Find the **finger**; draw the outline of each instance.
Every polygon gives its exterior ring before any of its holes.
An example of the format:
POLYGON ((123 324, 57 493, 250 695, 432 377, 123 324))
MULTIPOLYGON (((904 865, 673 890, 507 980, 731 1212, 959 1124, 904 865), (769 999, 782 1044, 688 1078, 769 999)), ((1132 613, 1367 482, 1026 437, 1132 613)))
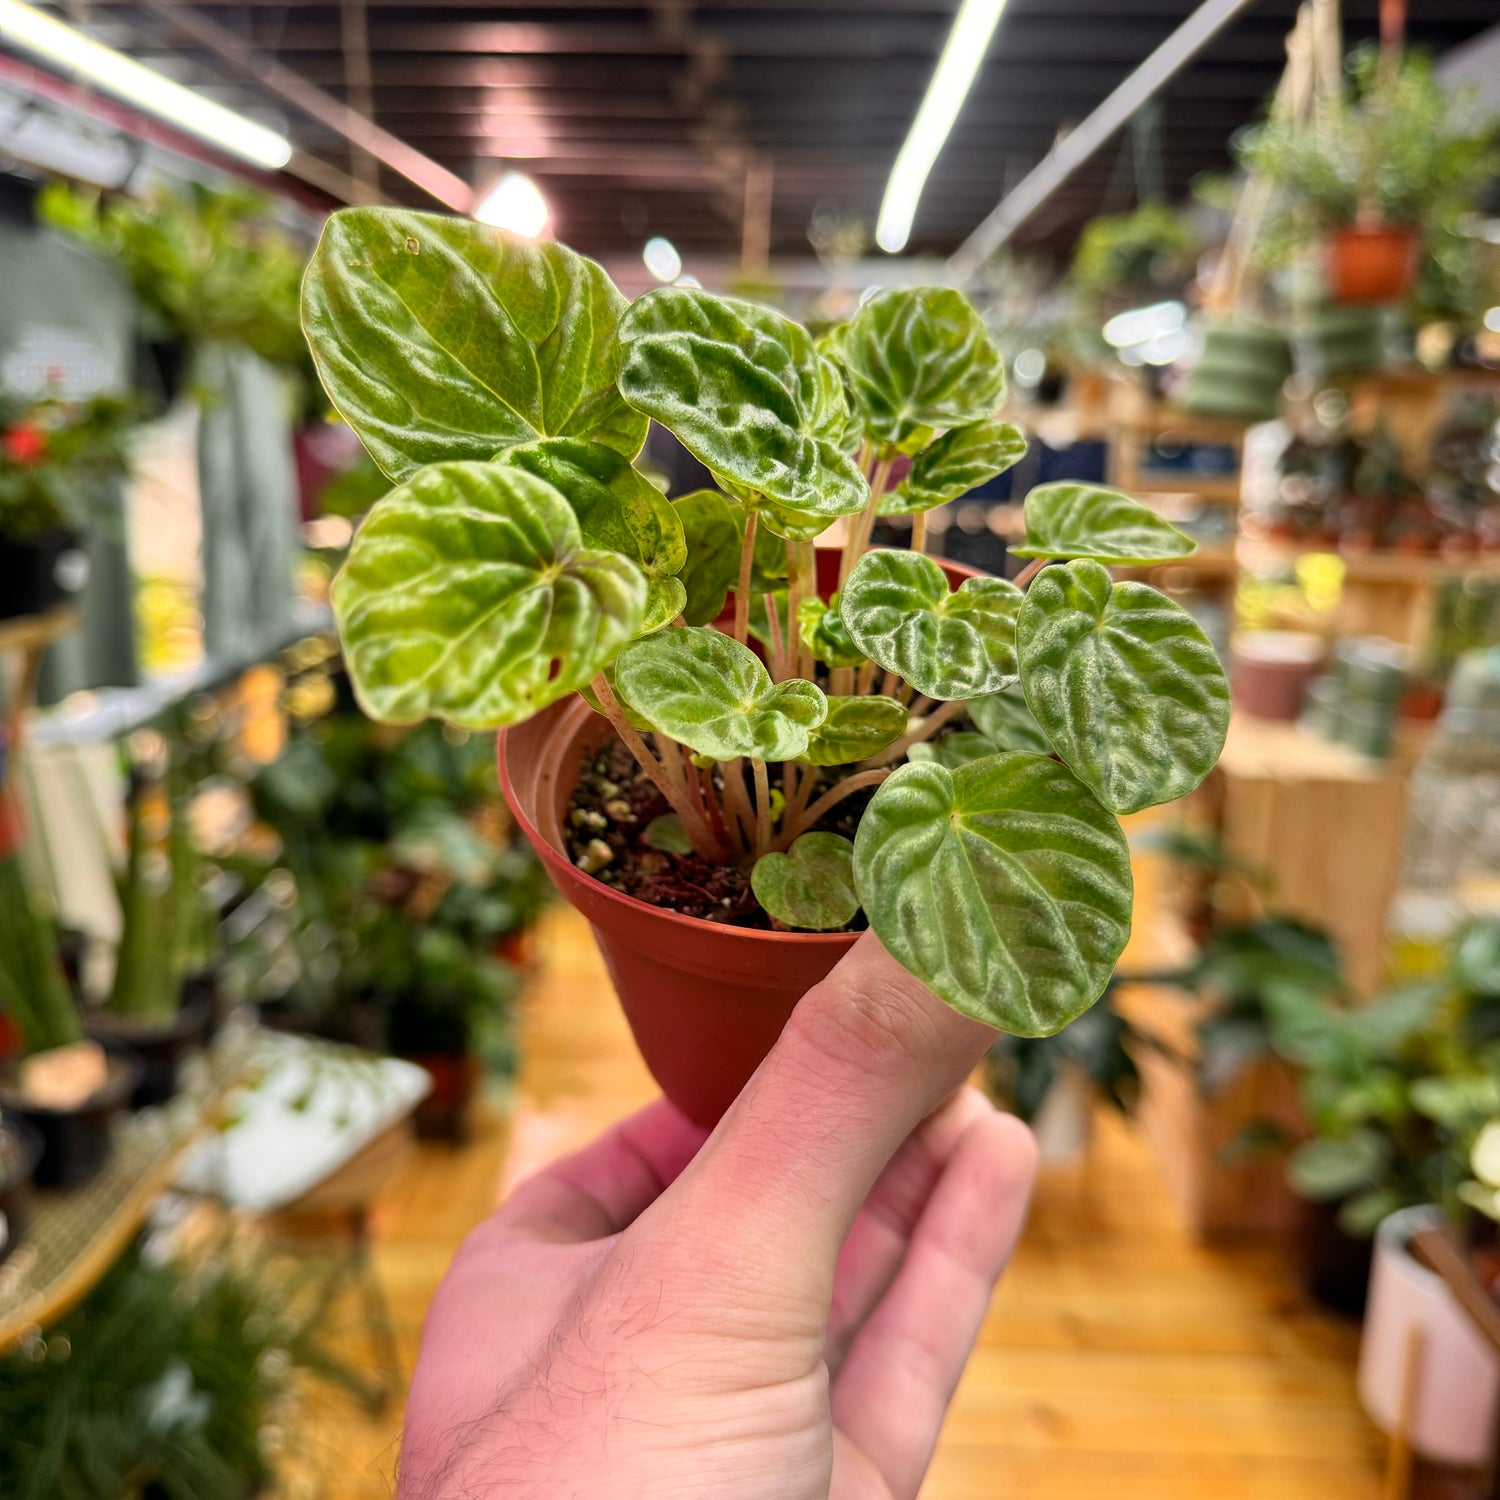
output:
POLYGON ((916 1128, 886 1166, 858 1214, 838 1257, 824 1360, 835 1374, 860 1326, 890 1286, 905 1256, 913 1232, 958 1143, 973 1121, 994 1113, 994 1107, 978 1089, 964 1086, 916 1128))
POLYGON ((624 1120, 583 1150, 559 1160, 516 1186, 494 1217, 496 1227, 523 1230, 534 1237, 562 1241, 592 1240, 616 1233, 628 1225, 675 1180, 705 1140, 707 1132, 680 1113, 669 1101, 662 1099, 624 1120))
POLYGON ((837 1253, 875 1180, 907 1135, 961 1083, 993 1037, 993 1031, 949 1009, 887 954, 872 933, 866 932, 831 974, 801 1000, 772 1050, 673 1193, 673 1208, 725 1247, 725 1263, 736 1255, 747 1273, 793 1264, 809 1269, 801 1289, 826 1303, 837 1253))
POLYGON ((915 1497, 933 1453, 946 1411, 983 1320, 993 1289, 1023 1223, 1035 1167, 1035 1145, 1028 1129, 1013 1117, 997 1114, 974 1121, 964 1133, 916 1229, 906 1257, 890 1289, 856 1337, 831 1393, 834 1424, 879 1467, 893 1500, 915 1497))

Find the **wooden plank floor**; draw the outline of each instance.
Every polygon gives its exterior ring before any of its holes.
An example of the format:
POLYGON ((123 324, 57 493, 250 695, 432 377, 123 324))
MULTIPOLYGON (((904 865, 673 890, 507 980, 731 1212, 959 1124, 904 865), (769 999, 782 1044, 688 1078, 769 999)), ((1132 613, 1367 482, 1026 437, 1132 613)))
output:
MULTIPOLYGON (((1103 1113, 1084 1165, 1050 1170, 1040 1185, 1026 1235, 996 1299, 957 1397, 923 1497, 929 1500, 1375 1500, 1380 1446, 1354 1399, 1355 1330, 1308 1307, 1296 1290, 1283 1257, 1271 1248, 1204 1249, 1188 1240, 1144 1144, 1126 1123, 1103 1113)), ((405 1368, 414 1357, 424 1307, 459 1239, 490 1209, 500 1185, 582 1142, 653 1094, 581 918, 561 908, 548 915, 542 937, 543 968, 527 999, 522 1039, 525 1064, 509 1127, 492 1112, 467 1150, 420 1147, 394 1181, 377 1214, 377 1266, 392 1301, 405 1368)), ((391 1495, 400 1412, 373 1419, 321 1401, 299 1431, 324 1478, 297 1491, 334 1500, 372 1500, 391 1495)))

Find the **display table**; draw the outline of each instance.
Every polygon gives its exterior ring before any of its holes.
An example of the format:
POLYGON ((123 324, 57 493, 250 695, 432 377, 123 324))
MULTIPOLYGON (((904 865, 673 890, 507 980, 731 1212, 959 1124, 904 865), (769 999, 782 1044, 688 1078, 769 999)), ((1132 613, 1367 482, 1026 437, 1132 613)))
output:
POLYGON ((79 1302, 131 1243, 157 1199, 171 1186, 182 1159, 201 1134, 217 1122, 223 1097, 240 1075, 250 1055, 245 1032, 225 1035, 211 1053, 188 1067, 184 1089, 170 1105, 122 1118, 117 1128, 116 1147, 104 1172, 88 1186, 68 1191, 36 1191, 25 1238, 0 1266, 0 1350, 4 1350, 31 1330, 56 1320, 79 1302))

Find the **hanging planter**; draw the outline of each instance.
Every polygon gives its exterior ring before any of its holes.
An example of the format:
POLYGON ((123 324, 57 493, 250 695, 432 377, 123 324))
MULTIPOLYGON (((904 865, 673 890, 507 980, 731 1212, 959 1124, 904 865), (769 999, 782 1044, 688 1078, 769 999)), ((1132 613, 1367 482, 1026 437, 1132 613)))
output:
POLYGON ((1242 319, 1224 319, 1207 325, 1201 355, 1186 381, 1181 398, 1182 407, 1195 414, 1233 420, 1256 421, 1271 420, 1279 414, 1282 387, 1293 367, 1288 339, 1276 329, 1242 319))
POLYGON ((1361 305, 1388 303, 1403 299, 1414 285, 1418 269, 1421 237, 1415 226, 1355 223, 1334 231, 1323 242, 1324 275, 1329 296, 1335 303, 1361 305))

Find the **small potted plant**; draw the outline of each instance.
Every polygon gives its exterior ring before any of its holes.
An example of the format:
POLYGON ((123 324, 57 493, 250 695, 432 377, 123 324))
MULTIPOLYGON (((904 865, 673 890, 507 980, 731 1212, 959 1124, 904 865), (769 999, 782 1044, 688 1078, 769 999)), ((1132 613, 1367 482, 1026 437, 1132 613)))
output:
POLYGON ((1216 762, 1228 723, 1228 689, 1210 643, 1186 612, 1146 584, 1114 581, 1108 565, 1173 560, 1193 543, 1128 496, 1082 483, 1043 485, 1028 495, 1021 583, 946 571, 923 554, 925 514, 1007 468, 1025 451, 1021 433, 995 415, 1004 391, 1003 359, 962 294, 930 288, 882 292, 818 342, 780 313, 691 288, 663 287, 628 306, 599 267, 568 250, 455 219, 358 208, 331 217, 304 281, 304 323, 328 396, 396 485, 362 524, 331 593, 350 675, 365 711, 393 724, 436 717, 470 729, 499 727, 501 778, 515 814, 565 895, 590 919, 645 1058, 668 1094, 695 1119, 716 1120, 763 1056, 803 992, 825 975, 867 924, 899 962, 958 1010, 1020 1036, 1054 1033, 1101 994, 1130 929, 1130 857, 1115 815, 1187 794, 1216 762), (670 429, 721 486, 668 501, 632 467, 652 418, 670 429), (975 757, 956 765, 910 758, 911 747, 962 730, 975 757), (867 548, 877 517, 914 515, 910 552, 867 548), (843 544, 818 550, 815 539, 842 518, 843 544), (579 854, 568 835, 593 826, 579 854), (752 618, 769 644, 750 648, 752 618))
POLYGON ((1182 288, 1192 277, 1203 242, 1185 214, 1162 201, 1152 199, 1125 213, 1096 217, 1083 228, 1069 273, 1072 285, 1102 306, 1116 307, 1146 300, 1157 300, 1182 288))
POLYGON ((131 406, 113 397, 98 397, 82 402, 49 398, 30 402, 0 400, 0 619, 44 613, 78 594, 87 582, 88 564, 81 547, 81 530, 109 515, 112 482, 124 474, 128 463, 127 442, 133 419, 131 406))
POLYGON ((1340 93, 1307 120, 1272 119, 1246 134, 1237 150, 1242 167, 1279 185, 1285 198, 1281 220, 1269 227, 1264 242, 1282 255, 1301 244, 1321 239, 1327 291, 1335 302, 1375 303, 1399 300, 1416 279, 1424 227, 1451 219, 1455 206, 1470 208, 1496 169, 1494 120, 1482 117, 1472 95, 1448 93, 1435 76, 1430 58, 1415 53, 1402 58, 1371 46, 1357 49, 1348 60, 1353 96, 1340 93))
POLYGON ((135 1059, 108 1052, 86 1038, 58 956, 54 927, 36 907, 9 830, 15 827, 15 814, 0 801, 0 1007, 18 1024, 23 1048, 20 1060, 0 1061, 0 1107, 29 1124, 41 1141, 34 1174, 38 1185, 68 1187, 84 1184, 101 1172, 110 1155, 112 1123, 125 1107, 141 1073, 135 1059))
POLYGON ((191 838, 188 791, 175 771, 158 781, 136 771, 126 801, 128 826, 125 864, 117 882, 122 918, 113 982, 105 1004, 88 1015, 91 1034, 127 1045, 142 1061, 142 1075, 130 1101, 135 1109, 164 1104, 176 1094, 182 1059, 212 1032, 217 1002, 215 927, 203 883, 204 863, 191 838), (160 821, 166 822, 165 836, 156 836, 160 821))

